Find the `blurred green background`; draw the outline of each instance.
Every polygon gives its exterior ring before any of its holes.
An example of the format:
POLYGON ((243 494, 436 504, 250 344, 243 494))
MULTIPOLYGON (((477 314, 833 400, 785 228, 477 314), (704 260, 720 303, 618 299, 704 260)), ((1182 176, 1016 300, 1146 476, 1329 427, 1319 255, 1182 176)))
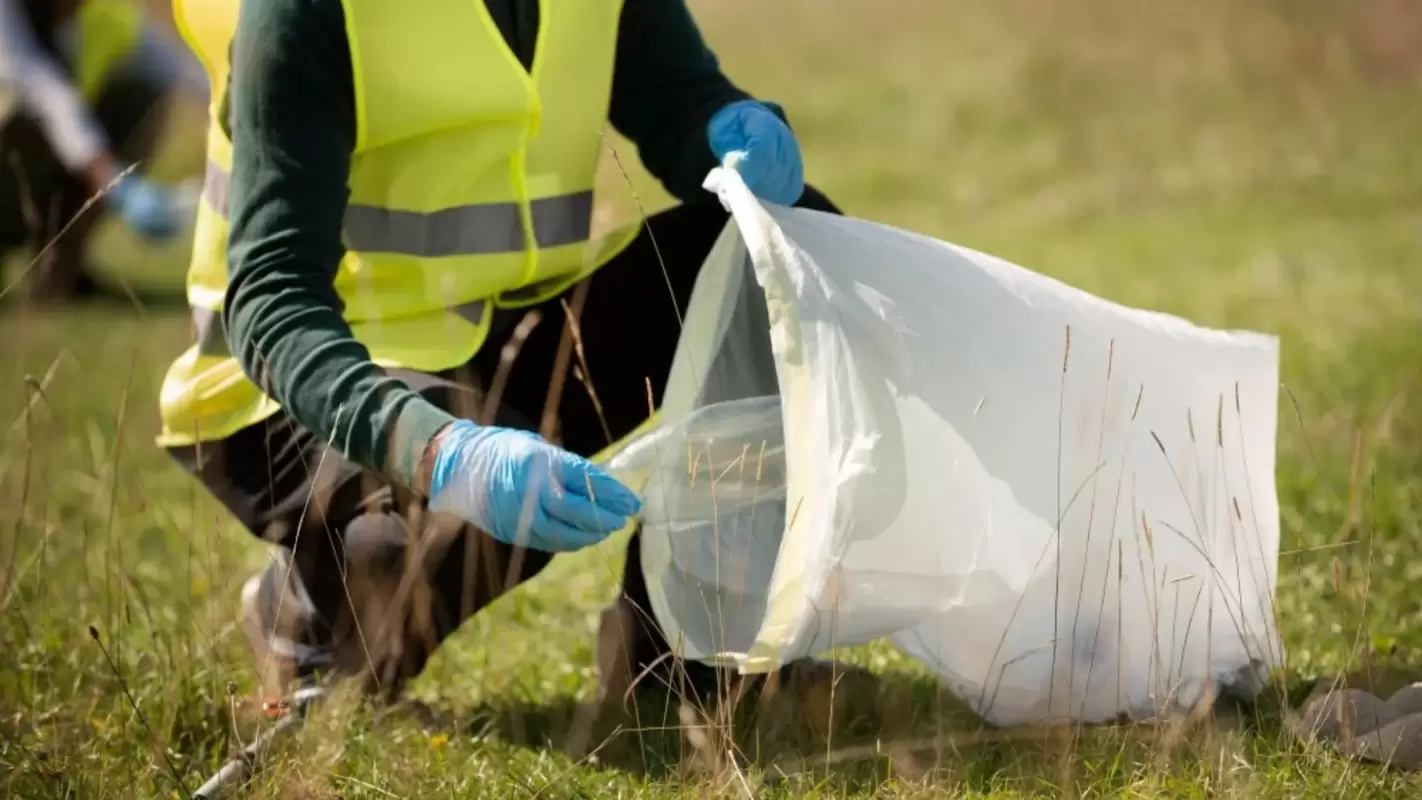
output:
MULTIPOLYGON (((785 105, 803 147, 808 177, 851 213, 991 252, 1115 301, 1179 314, 1205 325, 1263 330, 1283 338, 1278 474, 1284 539, 1278 604, 1292 681, 1368 664, 1422 666, 1422 184, 1422 5, 1412 0, 1270 0, 1145 4, 1114 0, 825 0, 723 0, 691 3, 726 71, 746 89, 785 105)), ((233 709, 228 682, 243 696, 253 677, 235 623, 236 593, 262 551, 152 445, 161 372, 190 340, 183 308, 153 300, 37 312, 7 302, 0 312, 0 604, 0 789, 19 797, 174 796, 164 753, 194 787, 252 719, 250 704, 233 709), (121 683, 85 631, 99 628, 125 677, 121 683)), ((884 684, 835 700, 833 720, 801 708, 790 725, 765 713, 735 740, 737 770, 689 770, 696 749, 669 719, 626 721, 590 762, 565 752, 576 703, 594 690, 593 630, 620 572, 618 543, 568 558, 470 623, 437 658, 419 691, 461 719, 452 736, 373 720, 359 711, 307 734, 254 790, 260 797, 573 796, 748 794, 756 796, 1117 794, 1189 796, 1390 796, 1422 790, 1415 778, 1351 765, 1284 739, 1275 713, 1239 726, 1219 724, 1168 748, 1153 732, 1084 734, 1064 753, 1032 743, 953 738, 975 729, 907 661, 880 647, 849 654, 887 677, 884 684)), ((112 225, 101 234, 95 255, 108 281, 171 295, 181 290, 187 243, 154 250, 112 225)), ((636 165, 635 150, 612 136, 631 180, 606 158, 597 222, 610 226, 670 202, 636 165)), ((157 172, 175 179, 202 167, 200 109, 176 113, 157 172)))

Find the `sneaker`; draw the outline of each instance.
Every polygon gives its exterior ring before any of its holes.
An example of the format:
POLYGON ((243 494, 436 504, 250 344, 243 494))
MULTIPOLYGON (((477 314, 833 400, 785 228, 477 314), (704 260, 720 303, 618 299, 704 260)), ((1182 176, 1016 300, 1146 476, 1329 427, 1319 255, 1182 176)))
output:
POLYGON ((263 696, 267 698, 283 698, 293 684, 312 682, 319 671, 333 664, 331 647, 313 644, 315 628, 319 627, 319 616, 295 573, 291 571, 289 555, 282 550, 268 568, 248 579, 241 590, 241 622, 254 658, 263 696), (289 589, 285 592, 281 591, 283 584, 289 589))
POLYGON ((356 679, 361 694, 383 706, 400 701, 407 681, 419 672, 428 656, 422 642, 408 636, 397 599, 399 575, 376 575, 349 567, 342 592, 358 609, 354 620, 349 613, 332 622, 320 611, 294 569, 289 551, 278 550, 271 566, 245 583, 241 600, 243 625, 266 696, 281 697, 295 684, 320 676, 335 680, 356 679))

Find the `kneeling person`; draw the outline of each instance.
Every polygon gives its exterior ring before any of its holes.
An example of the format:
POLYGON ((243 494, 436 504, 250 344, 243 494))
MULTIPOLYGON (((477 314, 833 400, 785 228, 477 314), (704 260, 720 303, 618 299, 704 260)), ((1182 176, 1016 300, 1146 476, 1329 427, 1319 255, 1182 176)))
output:
MULTIPOLYGON (((459 624, 511 587, 536 575, 555 554, 595 544, 636 517, 636 496, 586 459, 646 421, 648 382, 659 403, 698 268, 727 221, 725 211, 699 185, 708 171, 735 150, 748 185, 767 201, 835 211, 830 201, 803 184, 798 147, 778 108, 752 99, 723 75, 681 0, 492 0, 453 4, 421 0, 242 0, 177 3, 183 29, 225 93, 213 104, 207 181, 188 284, 198 341, 171 366, 162 391, 163 445, 257 536, 280 545, 280 558, 243 589, 243 616, 269 692, 322 669, 362 679, 369 690, 393 697, 459 624), (635 142, 645 165, 683 204, 598 240, 590 235, 593 184, 606 121, 635 142), (565 298, 586 281, 580 324, 583 352, 599 403, 577 388, 557 396, 565 298), (532 434, 551 399, 561 447, 532 434), (542 316, 530 333, 519 324, 530 309, 542 316), (516 338, 519 352, 510 363, 500 353, 516 338)), ((667 644, 651 619, 633 535, 616 610, 631 622, 625 668, 671 670, 667 644)), ((690 667, 693 681, 715 680, 709 668, 690 667)))

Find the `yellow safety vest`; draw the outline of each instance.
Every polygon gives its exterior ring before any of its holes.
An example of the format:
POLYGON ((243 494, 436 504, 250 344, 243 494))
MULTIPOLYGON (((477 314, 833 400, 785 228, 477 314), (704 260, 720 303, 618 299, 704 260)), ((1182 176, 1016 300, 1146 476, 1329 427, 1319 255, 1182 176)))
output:
POLYGON ((80 7, 76 16, 78 47, 75 80, 83 96, 91 102, 96 101, 108 75, 138 44, 144 23, 143 10, 129 0, 86 0, 80 7))
MULTIPOLYGON (((634 224, 593 241, 590 236, 593 189, 610 95, 621 0, 541 0, 539 38, 531 70, 525 70, 503 39, 482 0, 343 0, 354 78, 357 130, 343 230, 346 252, 333 282, 354 335, 381 366, 436 371, 464 364, 477 352, 488 332, 493 307, 527 306, 553 297, 609 260, 636 236, 634 224)), ((170 446, 222 438, 276 413, 278 405, 247 378, 227 349, 219 317, 226 289, 227 189, 233 149, 215 118, 226 86, 239 0, 174 0, 175 18, 189 44, 205 65, 214 91, 206 150, 209 161, 186 287, 198 341, 171 365, 160 394, 163 431, 158 442, 170 446)))

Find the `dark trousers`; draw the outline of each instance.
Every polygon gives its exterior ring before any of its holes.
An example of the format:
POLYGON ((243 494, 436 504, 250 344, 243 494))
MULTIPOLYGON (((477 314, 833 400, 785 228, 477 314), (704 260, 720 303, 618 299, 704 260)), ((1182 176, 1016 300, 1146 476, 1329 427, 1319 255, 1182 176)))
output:
MULTIPOLYGON (((293 567, 318 618, 303 635, 298 657, 321 662, 328 653, 346 648, 372 668, 380 691, 389 692, 420 671, 437 646, 468 617, 512 587, 537 575, 552 557, 550 553, 511 547, 450 516, 428 513, 422 500, 388 479, 350 462, 284 414, 220 441, 170 452, 224 503, 253 534, 290 550, 293 567), (367 603, 393 614, 378 633, 356 627, 367 603)), ((597 405, 568 364, 556 415, 558 442, 575 453, 591 456, 634 429, 649 416, 649 396, 659 407, 680 332, 679 313, 684 313, 700 266, 728 219, 713 195, 652 216, 636 241, 590 278, 578 328, 597 405)), ((541 317, 508 369, 494 421, 528 429, 537 428, 549 398, 564 328, 563 299, 571 302, 574 289, 533 309, 541 317)), ((497 331, 465 368, 436 375, 402 373, 412 388, 459 417, 481 419, 475 398, 494 383, 506 342, 526 312, 502 312, 497 331)), ((621 597, 636 611, 628 654, 632 673, 664 671, 662 680, 673 675, 665 641, 652 621, 635 534, 628 548, 621 597)), ((707 667, 677 664, 674 675, 699 683, 716 678, 707 667)), ((809 188, 799 205, 837 213, 829 199, 809 188)))
MULTIPOLYGON (((98 202, 79 215, 94 193, 84 176, 74 174, 62 165, 37 121, 22 110, 14 110, 7 119, 0 120, 0 264, 13 250, 30 250, 37 255, 52 241, 53 245, 25 275, 26 290, 33 301, 58 300, 94 292, 94 287, 85 265, 86 247, 100 215, 98 202)), ((117 71, 107 82, 91 109, 119 159, 137 163, 149 157, 156 144, 163 120, 165 88, 137 74, 117 71)))

